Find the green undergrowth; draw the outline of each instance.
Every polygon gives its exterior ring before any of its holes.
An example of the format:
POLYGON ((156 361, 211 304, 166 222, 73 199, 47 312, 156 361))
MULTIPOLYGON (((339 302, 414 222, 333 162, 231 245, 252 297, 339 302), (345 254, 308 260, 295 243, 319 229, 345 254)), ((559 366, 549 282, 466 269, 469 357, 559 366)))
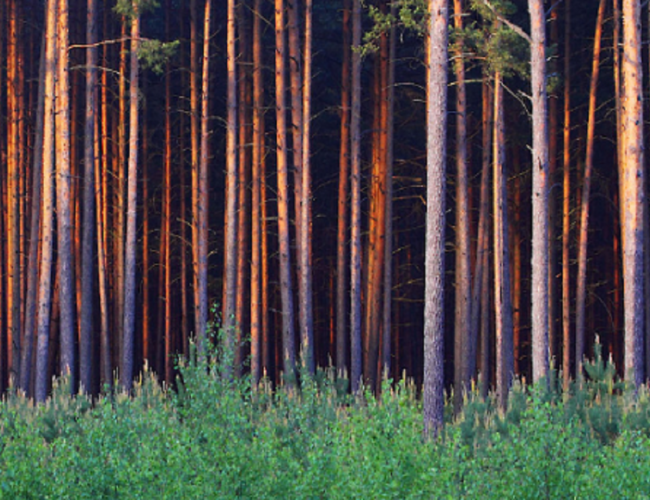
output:
POLYGON ((448 422, 438 440, 424 439, 421 403, 412 384, 384 382, 380 397, 348 395, 345 387, 328 372, 319 373, 315 379, 303 380, 298 388, 281 387, 273 389, 265 382, 252 390, 249 380, 226 377, 216 363, 182 366, 177 391, 164 390, 151 373, 144 373, 130 397, 124 394, 106 395, 92 402, 82 396, 69 398, 65 380, 57 383, 47 404, 37 406, 13 392, 0 404, 0 498, 13 499, 355 499, 541 499, 650 498, 650 399, 645 388, 636 393, 616 380, 614 368, 599 359, 585 367, 589 377, 563 394, 554 378, 542 387, 514 386, 506 412, 498 409, 493 398, 482 399, 474 392, 467 396, 463 413, 452 419, 449 409, 448 422))

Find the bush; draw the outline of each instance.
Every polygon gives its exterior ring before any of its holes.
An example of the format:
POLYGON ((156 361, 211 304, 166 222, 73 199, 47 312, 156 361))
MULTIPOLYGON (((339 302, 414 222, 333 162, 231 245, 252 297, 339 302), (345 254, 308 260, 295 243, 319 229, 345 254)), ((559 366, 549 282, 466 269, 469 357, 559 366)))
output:
POLYGON ((616 381, 613 370, 599 359, 587 366, 588 378, 563 395, 555 383, 527 389, 518 384, 512 389, 507 410, 500 412, 493 397, 482 399, 475 393, 468 395, 463 412, 447 424, 439 440, 424 440, 420 405, 414 385, 384 381, 379 397, 366 393, 353 398, 343 392, 332 372, 320 372, 315 379, 303 377, 298 387, 271 387, 267 380, 252 388, 249 378, 231 379, 216 360, 221 357, 214 355, 211 362, 182 365, 176 392, 164 390, 149 371, 136 383, 133 395, 104 395, 94 402, 84 397, 69 398, 65 379, 57 383, 47 404, 37 405, 11 392, 0 405, 0 498, 151 499, 253 498, 340 499, 436 499, 639 498, 650 493, 650 398, 643 388, 638 394, 616 381))

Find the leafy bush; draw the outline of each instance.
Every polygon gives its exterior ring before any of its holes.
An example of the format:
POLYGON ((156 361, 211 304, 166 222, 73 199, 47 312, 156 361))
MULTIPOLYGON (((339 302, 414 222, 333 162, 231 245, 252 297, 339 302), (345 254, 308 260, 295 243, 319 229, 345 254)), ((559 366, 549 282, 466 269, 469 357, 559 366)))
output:
POLYGON ((351 397, 345 393, 331 371, 320 372, 314 379, 302 377, 299 387, 272 387, 267 380, 254 387, 248 378, 232 379, 222 367, 220 353, 213 353, 209 362, 182 364, 176 391, 167 391, 146 371, 130 396, 124 394, 104 395, 94 402, 82 396, 70 398, 66 380, 59 381, 46 405, 37 405, 15 393, 8 394, 0 405, 0 499, 63 498, 88 499, 200 499, 205 498, 254 499, 436 499, 639 498, 650 493, 650 398, 645 388, 636 393, 618 382, 612 367, 598 358, 586 367, 588 378, 574 385, 569 394, 561 394, 555 381, 539 387, 514 386, 506 411, 500 410, 492 396, 484 400, 474 393, 468 395, 463 412, 447 424, 438 441, 424 440, 420 402, 413 384, 385 380, 378 398, 369 393, 351 397))

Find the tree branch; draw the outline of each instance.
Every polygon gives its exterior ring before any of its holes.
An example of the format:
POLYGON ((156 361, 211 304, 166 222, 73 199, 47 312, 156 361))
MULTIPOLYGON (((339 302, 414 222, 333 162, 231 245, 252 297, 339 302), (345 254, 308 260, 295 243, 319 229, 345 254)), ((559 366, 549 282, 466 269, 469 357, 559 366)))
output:
POLYGON ((489 0, 482 0, 485 5, 491 10, 498 20, 502 22, 507 26, 514 32, 526 40, 530 44, 532 44, 532 41, 529 35, 522 29, 518 26, 514 24, 497 12, 495 8, 490 2, 489 0))

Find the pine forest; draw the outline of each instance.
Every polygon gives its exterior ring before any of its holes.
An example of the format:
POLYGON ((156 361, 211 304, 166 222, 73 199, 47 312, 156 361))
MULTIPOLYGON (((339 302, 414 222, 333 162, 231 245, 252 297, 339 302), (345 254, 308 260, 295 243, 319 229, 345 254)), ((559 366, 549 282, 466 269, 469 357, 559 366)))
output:
POLYGON ((566 392, 587 377, 618 383, 607 395, 628 394, 640 406, 650 371, 650 240, 644 146, 650 89, 650 6, 639 0, 3 0, 0 4, 0 393, 38 405, 62 391, 96 402, 104 394, 141 394, 150 376, 179 395, 202 376, 188 367, 218 361, 220 378, 236 386, 245 378, 267 395, 316 380, 332 380, 341 396, 375 398, 389 407, 413 396, 424 435, 439 436, 448 420, 489 400, 506 415, 533 385, 566 392))

